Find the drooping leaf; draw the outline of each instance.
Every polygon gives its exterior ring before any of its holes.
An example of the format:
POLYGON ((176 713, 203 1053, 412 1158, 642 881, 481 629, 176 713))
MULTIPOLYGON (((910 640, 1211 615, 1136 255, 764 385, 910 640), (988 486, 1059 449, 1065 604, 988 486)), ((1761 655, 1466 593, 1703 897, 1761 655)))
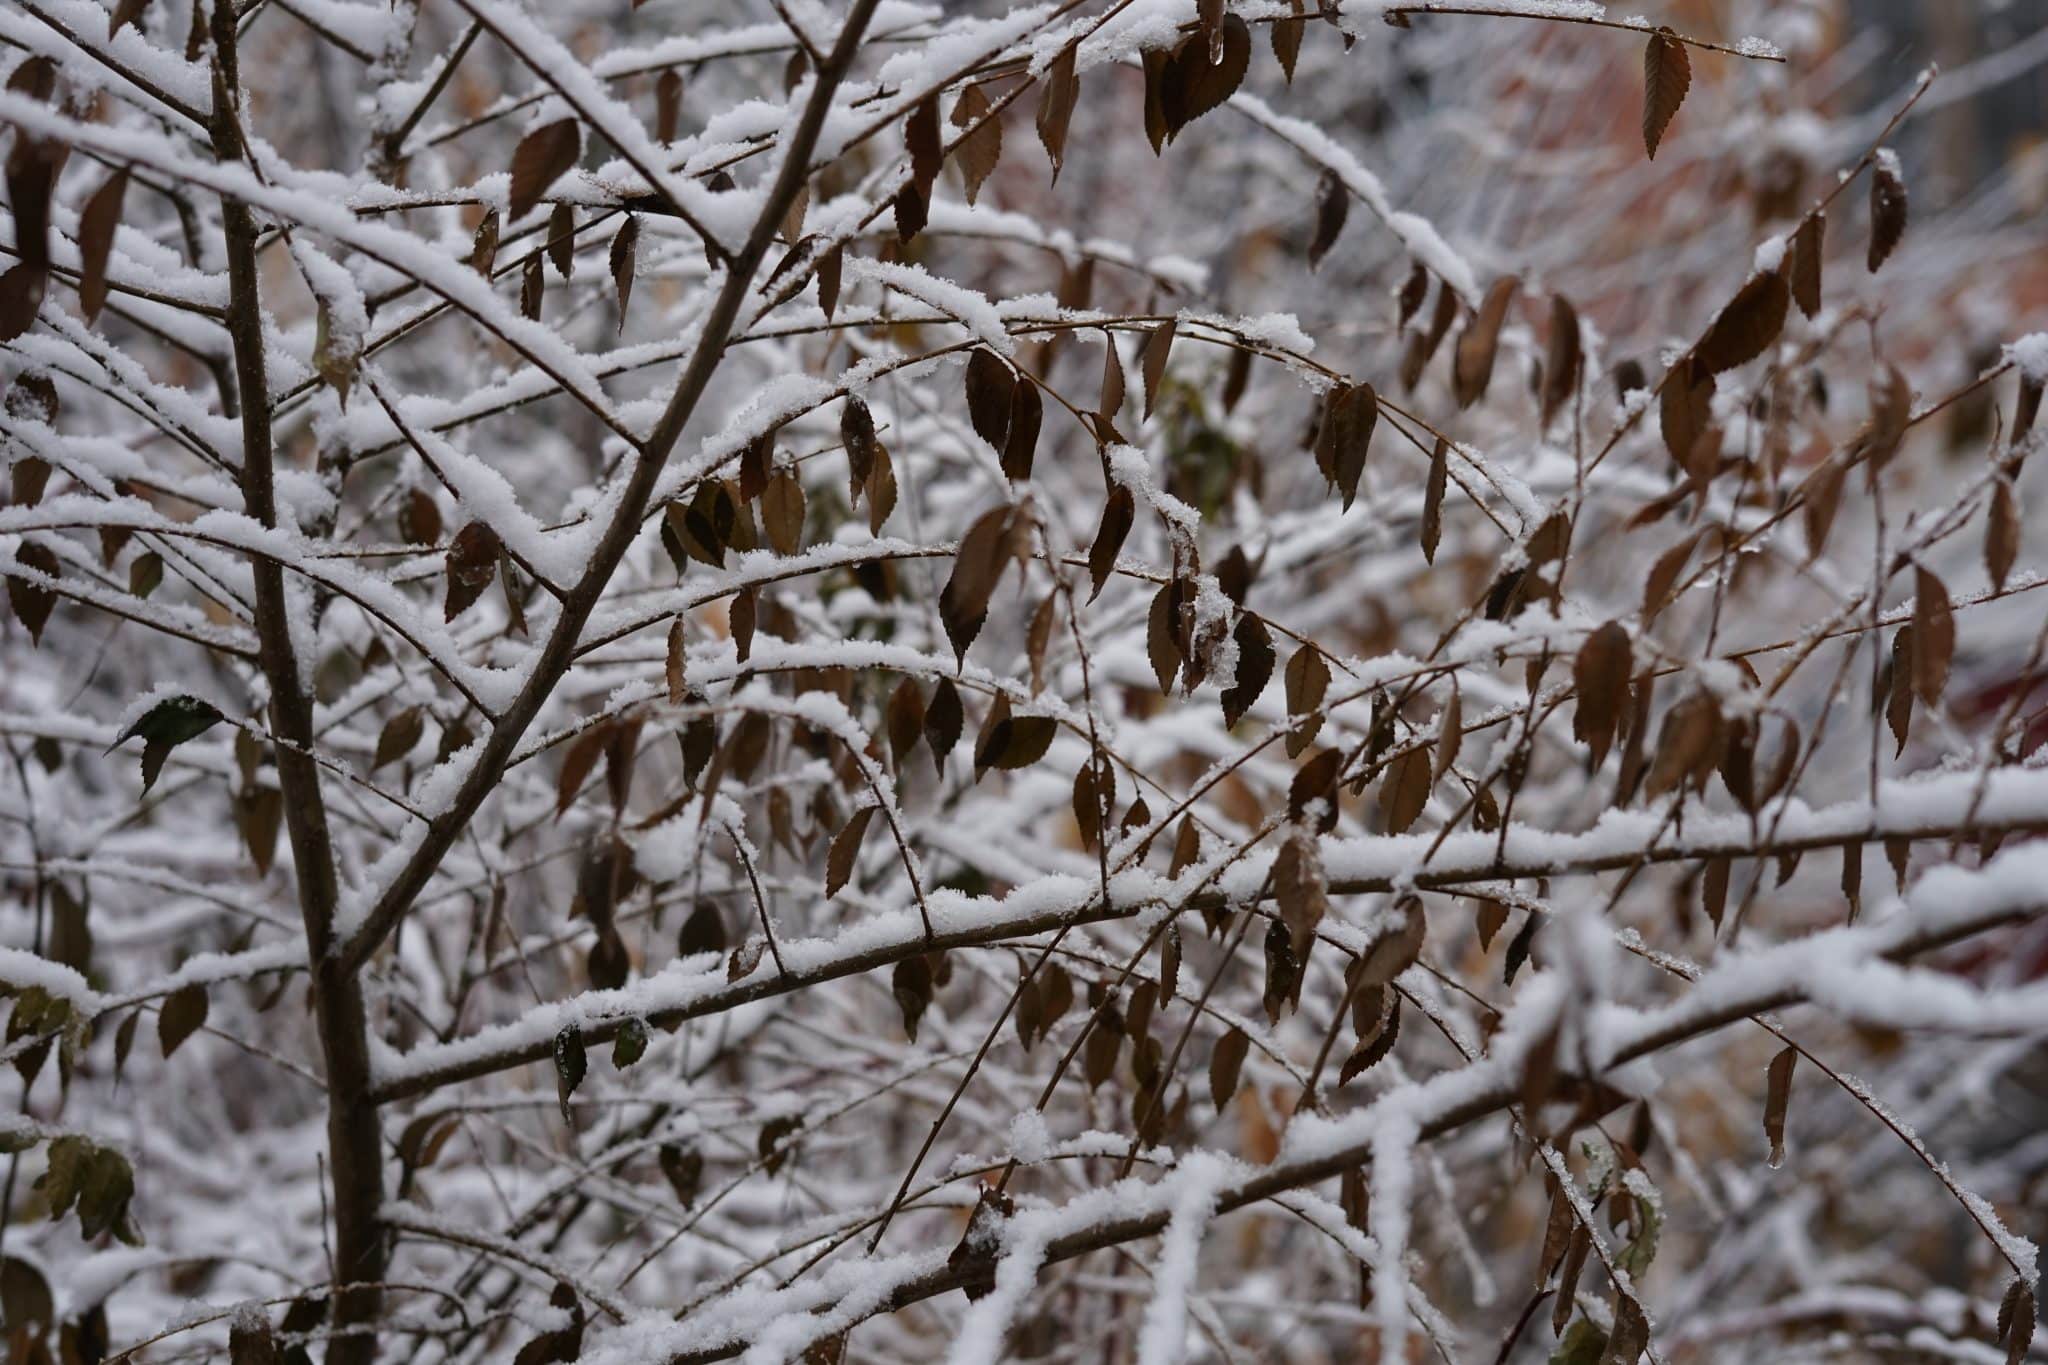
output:
POLYGON ((1812 318, 1819 312, 1822 299, 1823 256, 1826 219, 1824 214, 1816 212, 1802 219, 1789 244, 1787 267, 1790 289, 1793 300, 1805 316, 1812 318))
POLYGON ((119 222, 129 175, 124 167, 115 171, 92 196, 80 214, 77 239, 81 262, 79 293, 81 311, 89 326, 96 318, 108 294, 106 270, 116 229, 119 222))
POLYGON ((637 246, 640 230, 638 217, 629 214, 618 232, 614 235, 609 251, 608 264, 614 287, 619 318, 618 329, 622 332, 635 279, 637 246))
POLYGON ((701 1152, 693 1145, 664 1143, 658 1151, 659 1165, 680 1205, 685 1209, 691 1208, 695 1202, 702 1183, 704 1160, 701 1152))
POLYGON ((143 760, 144 791, 149 790, 169 753, 176 747, 204 733, 224 718, 218 709, 202 699, 188 695, 174 695, 157 702, 125 729, 109 750, 137 736, 145 741, 143 760))
POLYGON ((932 1001, 934 993, 933 976, 928 959, 921 955, 900 960, 892 972, 892 995, 900 1010, 905 1034, 912 1043, 916 1042, 919 1023, 932 1001))
POLYGON ((1270 681, 1275 666, 1275 655, 1270 634, 1263 622, 1254 613, 1241 613, 1233 634, 1238 648, 1237 670, 1232 685, 1223 692, 1222 702, 1226 727, 1234 727, 1261 695, 1270 681))
POLYGON ((1028 376, 1018 373, 1011 391, 1007 415, 1007 427, 1002 444, 998 448, 1004 474, 1014 482, 1030 478, 1042 421, 1043 405, 1038 386, 1028 376))
POLYGON ((1689 89, 1691 80, 1690 62, 1684 44, 1678 41, 1674 32, 1667 25, 1650 34, 1644 54, 1644 98, 1642 127, 1647 156, 1653 159, 1673 118, 1678 111, 1689 89))
POLYGON ((1546 426, 1578 391, 1582 367, 1580 327, 1576 310, 1562 294, 1553 294, 1551 320, 1543 371, 1542 420, 1546 426))
POLYGON ((393 715, 381 729, 376 745, 370 771, 373 772, 408 755, 417 745, 424 731, 424 715, 420 707, 408 707, 393 715))
POLYGON ((573 1128, 575 1122, 569 1099, 585 1078, 588 1068, 587 1053, 579 1026, 572 1023, 558 1031, 552 1040, 551 1053, 557 1083, 558 1105, 564 1123, 573 1128))
POLYGON ((1478 310, 1460 334, 1454 350, 1453 383, 1454 397, 1460 407, 1468 407, 1484 396, 1493 372, 1501 329, 1518 287, 1518 280, 1505 276, 1490 287, 1478 310))
POLYGON ((163 1000, 158 1013, 158 1034, 163 1057, 169 1058, 185 1040, 204 1025, 209 1011, 209 1002, 205 987, 197 982, 178 988, 163 1000))
POLYGON ((1774 1057, 1767 1070, 1767 1091, 1763 1121, 1765 1134, 1769 1148, 1769 1165, 1774 1168, 1782 1165, 1785 1154, 1785 1129, 1793 1071, 1798 1055, 1793 1047, 1785 1047, 1774 1057))
POLYGON ((663 144, 675 142, 679 127, 681 106, 685 90, 682 74, 671 66, 662 72, 657 82, 657 104, 656 137, 663 144))
POLYGON ((1242 17, 1233 12, 1224 16, 1215 37, 1199 32, 1187 34, 1167 62, 1160 77, 1160 106, 1167 138, 1176 137, 1188 124, 1221 106, 1239 88, 1249 67, 1251 47, 1250 29, 1242 17))
POLYGON ((637 1016, 623 1021, 614 1037, 612 1063, 615 1068, 622 1069, 631 1067, 643 1057, 648 1046, 649 1036, 646 1023, 637 1016))
POLYGON ((1333 170, 1325 169, 1319 179, 1316 197, 1314 228, 1308 251, 1309 264, 1313 271, 1341 235, 1348 213, 1350 197, 1342 179, 1333 170))
POLYGON ((451 621, 470 607, 492 583, 497 573, 503 546, 496 532, 483 521, 470 522, 460 529, 450 543, 446 558, 446 593, 443 619, 451 621))
POLYGON ((1316 461, 1326 480, 1341 493, 1343 506, 1347 511, 1354 500, 1362 477, 1379 413, 1378 398, 1370 383, 1340 384, 1326 393, 1315 443, 1316 461))
POLYGON ((1632 646, 1627 630, 1617 622, 1609 622, 1590 633, 1574 660, 1574 688, 1576 699, 1573 735, 1592 749, 1592 767, 1599 768, 1611 746, 1627 701, 1632 663, 1632 646))
POLYGON ((1869 199, 1871 234, 1867 256, 1867 269, 1874 274, 1902 241, 1908 220, 1908 199, 1906 187, 1899 173, 1896 159, 1888 149, 1880 149, 1873 172, 1869 199))
MULTIPOLYGON (((19 572, 7 575, 7 591, 10 608, 28 631, 33 642, 39 645, 41 636, 57 601, 57 590, 50 584, 31 579, 19 572)), ((23 541, 15 551, 14 558, 20 567, 34 572, 54 582, 62 576, 62 567, 54 552, 38 541, 23 541)))
POLYGON ((1790 300, 1790 291, 1783 273, 1768 270, 1752 276, 1712 323, 1696 350, 1696 361, 1710 375, 1737 367, 1763 353, 1777 338, 1783 327, 1790 300))
POLYGON ((1439 435, 1434 444, 1425 485, 1424 504, 1420 527, 1420 541, 1426 562, 1433 565, 1435 554, 1440 543, 1443 502, 1447 487, 1449 443, 1439 435))
POLYGON ((971 423, 977 434, 994 450, 1000 454, 1006 449, 1016 391, 1020 386, 1014 371, 995 353, 985 348, 976 348, 970 355, 966 373, 966 395, 971 423))
POLYGON ((1940 578, 1924 568, 1916 567, 1915 602, 1912 621, 1912 688, 1922 702, 1931 707, 1937 705, 1946 689, 1955 646, 1955 623, 1947 591, 1940 578))
POLYGON ((1041 79, 1042 93, 1036 119, 1038 135, 1051 163, 1055 183, 1064 161, 1069 126, 1078 95, 1078 78, 1076 70, 1078 43, 1069 43, 1062 49, 1041 79))
POLYGON ((1995 588, 2002 592, 2016 559, 2020 535, 2020 522, 2016 497, 2010 482, 2000 478, 1995 484, 1987 518, 1984 554, 1988 572, 1995 588))
POLYGON ((1148 420, 1154 410, 1161 388, 1168 358, 1176 333, 1176 320, 1170 318, 1149 331, 1140 353, 1140 362, 1145 391, 1143 414, 1148 420))
POLYGON ((848 884, 855 869, 862 840, 877 807, 870 805, 857 810, 834 839, 828 851, 825 885, 825 896, 829 900, 848 884))
POLYGON ((944 146, 936 95, 929 95, 914 107, 905 122, 905 146, 910 158, 912 178, 927 193, 943 166, 944 146))
POLYGON ((1091 600, 1099 595, 1113 572, 1124 542, 1132 526, 1135 510, 1134 496, 1127 486, 1119 485, 1112 489, 1106 502, 1096 537, 1090 549, 1089 560, 1092 587, 1091 600))
POLYGON ((1249 1038, 1241 1029, 1233 1028, 1218 1040, 1212 1051, 1209 1066, 1209 1080, 1212 1102, 1219 1111, 1229 1102, 1237 1088, 1242 1067, 1249 1051, 1249 1038))
POLYGON ((1002 124, 1000 116, 990 117, 991 105, 980 84, 971 82, 964 86, 950 116, 950 123, 964 131, 955 148, 955 159, 965 185, 965 197, 970 206, 975 204, 982 186, 999 164, 1002 148, 1002 124))
POLYGON ((940 678, 925 712, 925 738, 938 768, 943 773, 944 761, 960 738, 964 722, 964 712, 957 688, 950 678, 940 678))
POLYGON ((538 203, 543 194, 563 175, 573 168, 581 157, 582 139, 580 124, 573 118, 567 118, 528 132, 516 146, 512 161, 509 197, 509 216, 517 220, 538 203))

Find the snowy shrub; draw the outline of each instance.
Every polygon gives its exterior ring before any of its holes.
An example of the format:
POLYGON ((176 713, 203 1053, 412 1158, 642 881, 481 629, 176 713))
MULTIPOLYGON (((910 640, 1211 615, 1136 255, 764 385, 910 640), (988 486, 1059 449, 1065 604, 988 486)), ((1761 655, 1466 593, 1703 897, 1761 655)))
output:
POLYGON ((16 1361, 1405 1361, 2024 1358, 2033 1338, 2048 1004, 2048 641, 2038 524, 2048 291, 2035 170, 1935 154, 1923 128, 2048 62, 2040 35, 1851 99, 1870 48, 1831 0, 1652 1, 1644 19, 1576 0, 1137 0, 1009 8, 898 0, 16 0, 0 10, 8 253, 0 279, 0 985, 7 997, 0 1313, 16 1361))

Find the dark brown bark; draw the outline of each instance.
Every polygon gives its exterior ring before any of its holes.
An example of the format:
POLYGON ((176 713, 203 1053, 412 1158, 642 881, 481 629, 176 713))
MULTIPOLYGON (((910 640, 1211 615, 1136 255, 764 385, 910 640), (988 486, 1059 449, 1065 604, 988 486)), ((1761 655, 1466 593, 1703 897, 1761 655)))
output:
MULTIPOLYGON (((273 557, 251 556, 260 662, 271 694, 269 721, 312 973, 314 1015, 325 1061, 336 1281, 332 1321, 336 1334, 326 1355, 329 1365, 362 1365, 377 1355, 376 1323, 388 1250, 376 1222, 383 1195, 380 1124, 370 1085, 366 1019, 358 979, 331 953, 338 881, 313 746, 312 704, 301 684, 281 566, 273 557)), ((256 253, 257 229, 246 205, 224 198, 222 216, 230 283, 229 328, 233 345, 243 442, 241 478, 246 513, 265 526, 277 525, 273 452, 256 253)), ((224 162, 242 160, 235 13, 231 0, 216 0, 211 22, 216 60, 212 137, 215 154, 224 162)))

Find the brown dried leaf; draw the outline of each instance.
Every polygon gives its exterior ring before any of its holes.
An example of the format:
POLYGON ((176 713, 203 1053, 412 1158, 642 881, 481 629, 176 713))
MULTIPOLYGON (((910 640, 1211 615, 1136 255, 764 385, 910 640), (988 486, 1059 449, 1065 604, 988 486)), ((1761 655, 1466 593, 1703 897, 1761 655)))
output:
POLYGON ((1212 1103, 1220 1112, 1234 1095, 1249 1048, 1249 1038, 1241 1029, 1233 1028, 1214 1045, 1209 1064, 1209 1080, 1212 1103))
POLYGON ((1647 627, 1668 603, 1679 576, 1702 537, 1697 533, 1683 539, 1658 558, 1646 579, 1642 610, 1643 623, 1647 627))
POLYGON ((1276 658, 1270 634, 1261 619, 1249 612, 1242 612, 1233 632, 1238 651, 1237 670, 1232 686, 1224 690, 1221 700, 1226 728, 1234 728, 1260 696, 1270 681, 1276 658))
POLYGON ((1582 370, 1582 353, 1579 321, 1575 309, 1561 293, 1552 296, 1552 313, 1543 371, 1542 419, 1546 427, 1553 418, 1577 392, 1582 370))
POLYGON ((828 852, 825 885, 825 897, 830 899, 846 886, 854 872, 862 839, 877 807, 869 805, 854 813, 834 839, 828 852))
POLYGON ((684 86, 681 74, 672 67, 663 71, 657 81, 657 114, 656 137, 663 144, 674 142, 678 132, 684 86))
POLYGON ((799 550, 805 513, 805 495, 801 484, 792 471, 784 469, 770 478, 761 495, 762 525, 770 544, 779 555, 793 555, 799 550))
POLYGON ((581 156, 582 136, 579 123, 573 118, 567 118, 537 129, 525 135, 516 147, 512 160, 508 215, 516 220, 537 204, 541 197, 552 184, 576 165, 581 156))
POLYGON ((1912 687, 1922 702, 1930 707, 1938 704, 1946 688, 1955 646, 1955 624, 1947 590, 1941 580, 1928 570, 1916 566, 1916 596, 1912 620, 1912 687))
POLYGON ((1589 634, 1574 662, 1574 687, 1576 698, 1573 735, 1592 749, 1592 768, 1598 769, 1610 749, 1629 698, 1629 685, 1632 667, 1632 646, 1627 630, 1618 622, 1608 622, 1589 634))
POLYGON ((910 158, 913 179, 927 192, 943 167, 944 147, 936 95, 927 95, 910 113, 905 124, 905 145, 910 158))
POLYGON ((455 534, 446 554, 446 590, 444 619, 451 621, 467 609, 490 586, 497 573, 503 545, 496 532, 482 521, 471 521, 455 534))
POLYGON ((1043 91, 1036 119, 1037 134, 1051 161, 1055 183, 1063 164, 1069 125, 1078 95, 1078 78, 1076 72, 1077 44, 1070 44, 1063 48, 1041 79, 1043 91))
POLYGON ((1722 735, 1722 725, 1718 705, 1711 692, 1697 691, 1686 696, 1667 713, 1659 733, 1656 752, 1646 779, 1646 793, 1653 799, 1686 783, 1702 780, 1715 768, 1722 735))
POLYGON ((2016 559, 2019 541, 2020 525, 2016 499, 2011 484, 2003 478, 1996 482, 1987 518, 1984 554, 1988 572, 1995 587, 2002 591, 2016 559))
POLYGON ((1775 341, 1782 330, 1791 296, 1783 273, 1770 271, 1752 276, 1716 318, 1695 350, 1696 362, 1711 375, 1739 366, 1761 354, 1775 341))
POLYGON ((1449 443, 1440 435, 1435 442, 1426 481, 1424 503, 1421 521, 1420 540, 1426 563, 1433 564, 1435 554, 1440 543, 1443 502, 1447 485, 1447 466, 1449 443))
POLYGON ((974 205, 982 185, 999 164, 1002 148, 1002 124, 1000 116, 990 117, 990 102, 979 84, 970 83, 963 88, 950 117, 952 125, 965 129, 956 145, 955 154, 965 185, 965 197, 970 206, 974 205))
POLYGON ((1132 526, 1135 508, 1134 496, 1128 487, 1119 484, 1111 492, 1106 502, 1097 535, 1090 549, 1089 562, 1092 586, 1091 601, 1099 595, 1112 573, 1123 544, 1132 526))
POLYGON ((1867 256, 1867 269, 1874 274, 1892 253, 1902 239, 1908 220, 1908 198, 1906 188, 1896 169, 1896 161, 1886 148, 1879 152, 1872 179, 1869 199, 1871 226, 1871 236, 1867 256))
POLYGON ((1763 1124, 1770 1152, 1769 1163, 1773 1169, 1783 1164, 1785 1153, 1785 1129, 1793 1071, 1798 1055, 1795 1049, 1787 1046, 1774 1057, 1767 1070, 1767 1092, 1763 1124))
POLYGON ((1160 107, 1169 141, 1190 123, 1222 105, 1238 89, 1248 69, 1251 49, 1250 29, 1241 16, 1233 13, 1226 14, 1214 36, 1193 32, 1184 39, 1168 61, 1160 79, 1160 107), (1220 37, 1220 52, 1215 46, 1220 37))
POLYGON ((121 211, 129 174, 125 167, 118 170, 96 191, 80 214, 77 239, 81 260, 79 295, 81 310, 88 324, 92 323, 103 305, 108 292, 106 268, 121 211))
POLYGON ((1478 311, 1460 334, 1454 351, 1453 392, 1459 407, 1468 407, 1484 396, 1494 368, 1500 331, 1519 283, 1513 277, 1503 277, 1490 287, 1478 311))
POLYGON ((1824 214, 1814 213, 1803 219, 1791 238, 1786 266, 1793 300, 1805 316, 1813 318, 1821 307, 1824 241, 1826 220, 1824 214))
POLYGON ((1668 27, 1661 27, 1650 35, 1644 55, 1644 78, 1643 133, 1647 156, 1653 159, 1673 118, 1678 111, 1689 89, 1691 79, 1690 62, 1684 45, 1677 40, 1674 31, 1668 27))
POLYGON ((628 215, 619 231, 615 234, 610 247, 608 264, 614 284, 619 319, 618 328, 622 332, 635 277, 637 244, 640 228, 637 216, 628 215))
POLYGON ((1311 270, 1315 270, 1341 233, 1348 214, 1350 197, 1342 179, 1335 171, 1325 168, 1317 186, 1314 230, 1308 250, 1308 258, 1311 270))
POLYGON ((999 455, 1006 449, 1013 405, 1018 384, 1015 372, 993 352, 985 348, 977 348, 971 353, 966 371, 966 397, 971 422, 977 434, 999 455))
POLYGON ((1176 319, 1170 318, 1149 332, 1140 353, 1141 372, 1145 388, 1143 414, 1148 420, 1154 409, 1162 384, 1168 358, 1176 332, 1176 319))
POLYGON ((1315 443, 1316 460, 1328 483, 1340 490, 1343 507, 1348 510, 1354 500, 1362 477, 1379 413, 1377 396, 1370 383, 1340 384, 1326 393, 1315 443))
POLYGON ((925 737, 936 764, 942 773, 945 759, 960 738, 964 722, 964 711, 955 685, 950 678, 941 678, 925 711, 925 737))
POLYGON ((1313 715, 1322 705, 1331 677, 1327 664, 1319 650, 1312 643, 1304 643, 1289 660, 1284 676, 1287 709, 1290 719, 1296 723, 1286 741, 1288 756, 1296 759, 1312 742, 1323 724, 1323 716, 1313 715))
POLYGON ((1462 746, 1464 735, 1461 694, 1454 676, 1450 698, 1438 720, 1438 736, 1433 765, 1433 781, 1440 781, 1451 772, 1462 746))

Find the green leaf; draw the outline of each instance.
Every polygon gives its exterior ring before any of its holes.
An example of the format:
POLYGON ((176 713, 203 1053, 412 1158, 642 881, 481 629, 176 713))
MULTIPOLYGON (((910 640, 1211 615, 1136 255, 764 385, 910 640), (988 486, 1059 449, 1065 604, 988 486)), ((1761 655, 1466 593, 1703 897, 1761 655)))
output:
POLYGON ((1583 1317, 1573 1323, 1549 1359, 1551 1365, 1599 1365, 1607 1345, 1607 1333, 1583 1317))
POLYGON ((107 752, 138 735, 145 740, 143 759, 144 792, 152 786, 171 750, 205 732, 224 719, 222 713, 208 702, 193 696, 181 694, 165 698, 154 705, 124 731, 107 752))
POLYGON ((613 1066, 622 1069, 632 1066, 644 1056, 648 1043, 648 1034, 645 1022, 637 1018, 625 1020, 615 1037, 612 1058, 613 1066))

